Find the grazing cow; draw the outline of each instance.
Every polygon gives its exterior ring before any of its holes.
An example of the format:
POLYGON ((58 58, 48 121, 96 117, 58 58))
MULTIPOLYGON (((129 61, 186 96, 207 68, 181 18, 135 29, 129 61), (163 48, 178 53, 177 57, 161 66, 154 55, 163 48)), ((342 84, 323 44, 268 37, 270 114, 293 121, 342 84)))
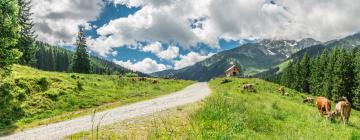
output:
POLYGON ((152 84, 158 84, 159 83, 158 80, 154 80, 153 79, 152 84))
POLYGON ((306 97, 303 101, 303 103, 313 103, 313 98, 309 97, 306 97))
POLYGON ((243 86, 243 90, 254 92, 255 92, 255 89, 253 85, 251 84, 244 84, 243 86))
POLYGON ((349 101, 348 101, 346 97, 342 97, 343 101, 338 102, 336 105, 334 111, 330 114, 334 117, 336 117, 340 116, 344 124, 348 124, 351 111, 351 105, 349 101))
POLYGON ((284 86, 280 86, 279 89, 278 89, 281 94, 281 95, 285 95, 285 87, 284 86))
POLYGON ((318 109, 321 116, 328 115, 327 117, 329 117, 329 113, 331 116, 331 111, 330 113, 331 107, 331 101, 324 97, 318 97, 316 100, 316 105, 318 109))

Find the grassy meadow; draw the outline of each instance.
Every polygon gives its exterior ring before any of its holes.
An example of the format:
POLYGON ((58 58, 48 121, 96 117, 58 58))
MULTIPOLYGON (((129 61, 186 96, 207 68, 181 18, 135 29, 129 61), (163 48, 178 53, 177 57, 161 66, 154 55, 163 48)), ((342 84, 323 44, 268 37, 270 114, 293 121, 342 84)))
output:
POLYGON ((87 114, 91 114, 94 110, 99 111, 135 102, 152 98, 180 90, 195 82, 191 81, 166 79, 144 78, 119 76, 120 75, 100 75, 78 74, 51 72, 42 71, 28 67, 16 65, 14 65, 12 74, 7 81, 11 81, 15 91, 12 92, 20 102, 20 108, 23 110, 21 116, 14 116, 14 118, 18 117, 15 123, 10 125, 0 125, 0 133, 6 133, 17 130, 55 122, 72 118, 87 114))
MULTIPOLYGON (((314 104, 306 104, 302 103, 303 98, 310 95, 300 93, 290 89, 285 90, 291 95, 287 96, 281 96, 277 90, 279 85, 256 79, 241 79, 233 78, 231 83, 220 84, 223 79, 219 78, 209 82, 213 92, 211 96, 203 102, 195 105, 190 105, 177 109, 169 110, 171 115, 161 115, 155 119, 151 117, 143 118, 139 118, 141 123, 134 125, 127 125, 116 124, 103 127, 100 131, 100 138, 109 139, 267 139, 312 139, 316 140, 321 139, 350 139, 355 140, 360 139, 360 111, 352 110, 350 120, 350 124, 346 126, 338 119, 332 122, 320 116, 314 104), (254 93, 240 90, 244 83, 250 83, 255 85, 257 91, 254 93)), ((91 133, 84 132, 67 137, 70 139, 91 139, 91 133)), ((122 122, 126 124, 130 122, 122 122)))

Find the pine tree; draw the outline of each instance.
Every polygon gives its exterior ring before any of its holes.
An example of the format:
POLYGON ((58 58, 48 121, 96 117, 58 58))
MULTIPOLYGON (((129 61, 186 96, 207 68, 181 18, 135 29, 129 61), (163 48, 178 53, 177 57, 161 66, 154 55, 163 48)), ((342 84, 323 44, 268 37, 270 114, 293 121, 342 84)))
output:
POLYGON ((310 89, 310 93, 314 94, 312 95, 317 95, 319 94, 318 90, 321 84, 319 84, 320 80, 320 75, 322 72, 320 69, 320 56, 317 56, 315 59, 311 60, 310 71, 309 85, 310 89))
POLYGON ((352 91, 353 95, 353 102, 352 106, 357 109, 360 109, 360 51, 358 51, 355 53, 355 57, 353 63, 354 61, 354 77, 355 77, 353 92, 352 91))
POLYGON ((72 69, 73 72, 80 73, 89 73, 90 71, 90 61, 89 56, 86 49, 86 40, 84 36, 83 28, 81 26, 79 29, 78 37, 75 45, 77 46, 76 52, 73 58, 72 69))
POLYGON ((302 85, 300 84, 303 80, 301 79, 303 79, 301 69, 301 65, 300 61, 296 61, 292 70, 293 72, 293 77, 291 79, 292 82, 293 80, 292 85, 291 87, 297 90, 297 91, 301 91, 302 85))
POLYGON ((329 60, 325 71, 323 83, 323 89, 322 91, 325 96, 330 99, 333 97, 332 91, 333 85, 333 73, 334 65, 336 62, 338 56, 339 50, 340 49, 336 48, 332 51, 332 53, 328 60, 329 60))
POLYGON ((332 87, 333 100, 337 100, 344 96, 348 98, 350 101, 351 102, 352 101, 352 97, 353 79, 353 70, 352 57, 345 49, 341 49, 338 54, 336 58, 337 58, 336 62, 334 63, 333 74, 333 89, 332 87))
POLYGON ((20 8, 19 11, 19 16, 18 20, 20 27, 20 37, 18 42, 16 46, 17 49, 23 53, 19 60, 19 63, 23 65, 35 66, 36 62, 36 58, 35 56, 36 50, 35 41, 35 37, 33 29, 34 24, 31 18, 32 13, 31 12, 31 1, 29 0, 18 0, 18 4, 20 8))
POLYGON ((18 39, 18 34, 19 30, 18 21, 18 8, 17 1, 15 0, 1 0, 0 3, 0 55, 0 79, 2 79, 1 77, 4 76, 8 75, 11 69, 11 65, 16 62, 21 53, 15 49, 11 48, 17 43, 18 39))
POLYGON ((310 70, 310 58, 306 52, 305 54, 300 62, 299 66, 301 66, 298 69, 299 73, 298 77, 299 91, 304 92, 310 93, 309 92, 309 86, 310 70))
POLYGON ((293 62, 290 62, 288 66, 283 72, 281 76, 281 81, 280 83, 285 86, 290 88, 294 88, 292 86, 292 82, 294 81, 290 81, 293 79, 291 79, 293 76, 293 70, 292 72, 293 66, 293 62))

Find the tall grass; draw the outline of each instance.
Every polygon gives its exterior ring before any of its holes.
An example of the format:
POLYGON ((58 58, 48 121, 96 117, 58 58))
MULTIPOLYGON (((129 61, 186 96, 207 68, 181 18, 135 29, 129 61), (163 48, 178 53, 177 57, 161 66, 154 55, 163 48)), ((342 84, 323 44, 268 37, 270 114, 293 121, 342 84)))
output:
MULTIPOLYGON (((98 111, 119 106, 125 104, 144 100, 173 92, 181 89, 193 83, 193 81, 166 79, 145 78, 131 77, 126 77, 115 75, 76 74, 63 73, 57 72, 50 72, 42 71, 27 67, 17 65, 13 67, 13 74, 10 76, 8 81, 13 81, 14 93, 17 99, 21 99, 21 104, 20 106, 24 113, 14 117, 18 117, 18 119, 15 123, 15 127, 21 129, 63 120, 87 114, 91 114, 93 108, 98 108, 98 111), (158 83, 152 83, 155 79, 158 83)), ((9 129, 5 126, 0 132, 9 129)))
POLYGON ((101 130, 103 137, 111 136, 115 139, 206 139, 244 139, 248 140, 255 139, 265 139, 263 140, 274 139, 284 140, 293 139, 309 139, 313 140, 328 139, 351 139, 356 140, 360 138, 360 112, 353 110, 350 119, 350 125, 344 125, 338 120, 331 122, 320 116, 314 104, 303 104, 302 99, 310 95, 300 93, 290 89, 285 90, 291 95, 287 96, 281 96, 277 90, 279 85, 256 79, 241 79, 233 78, 231 83, 220 84, 223 79, 219 78, 209 82, 213 92, 211 96, 202 103, 197 106, 191 105, 186 106, 184 110, 170 111, 168 115, 163 115, 157 116, 155 120, 147 118, 141 118, 144 122, 135 124, 130 127, 118 124, 105 127, 101 130), (252 92, 242 91, 242 85, 246 83, 254 84, 256 88, 256 92, 252 92), (123 128, 121 130, 113 131, 119 127, 123 128))

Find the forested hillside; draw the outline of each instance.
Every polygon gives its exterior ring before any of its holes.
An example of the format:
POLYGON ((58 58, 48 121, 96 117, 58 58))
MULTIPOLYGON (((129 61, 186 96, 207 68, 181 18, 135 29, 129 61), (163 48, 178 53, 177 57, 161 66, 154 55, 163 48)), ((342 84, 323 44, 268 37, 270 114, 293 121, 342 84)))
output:
MULTIPOLYGON (((66 72, 70 72, 71 70, 71 65, 74 53, 74 52, 68 50, 60 47, 52 46, 48 44, 41 42, 36 42, 37 51, 36 52, 36 64, 34 67, 42 70, 51 71, 66 72)), ((90 56, 90 73, 95 74, 123 74, 127 73, 132 72, 132 71, 115 64, 115 63, 93 56, 90 56)), ((147 76, 147 75, 140 73, 137 72, 138 75, 143 76, 147 76)))
POLYGON ((302 92, 310 93, 317 96, 324 96, 335 101, 339 100, 340 98, 344 96, 348 98, 354 108, 360 109, 360 52, 356 49, 352 51, 349 51, 343 48, 336 48, 329 53, 326 49, 322 54, 315 57, 311 58, 306 54, 300 59, 289 64, 289 65, 283 72, 280 81, 280 83, 290 88, 292 88, 302 92))

